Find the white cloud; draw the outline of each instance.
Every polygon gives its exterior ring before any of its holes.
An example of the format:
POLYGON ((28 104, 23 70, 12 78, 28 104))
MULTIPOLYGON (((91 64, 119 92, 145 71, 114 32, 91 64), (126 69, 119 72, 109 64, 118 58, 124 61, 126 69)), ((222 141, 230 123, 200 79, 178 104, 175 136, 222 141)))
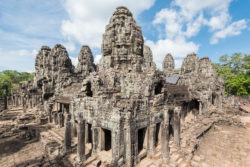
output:
POLYGON ((110 0, 106 1, 102 0, 77 0, 73 1, 69 0, 63 0, 64 7, 69 15, 69 19, 63 20, 61 28, 63 35, 68 39, 73 40, 82 44, 86 44, 90 46, 90 47, 99 48, 101 47, 102 34, 103 34, 105 30, 105 26, 108 24, 108 20, 111 16, 117 6, 125 6, 129 8, 136 18, 142 11, 150 8, 154 4, 155 0, 136 0, 136 4, 134 0, 110 0))
POLYGON ((71 60, 73 65, 76 67, 78 63, 78 58, 69 56, 71 60))
POLYGON ((94 59, 94 63, 97 64, 98 64, 102 56, 103 55, 96 55, 94 59))
POLYGON ((22 49, 22 50, 7 50, 0 49, 0 62, 1 62, 0 66, 1 70, 11 69, 12 70, 23 71, 30 72, 34 72, 34 64, 36 55, 38 52, 37 50, 33 50, 31 51, 22 49), (19 65, 22 64, 22 66, 19 65))
POLYGON ((175 68, 181 68, 183 61, 184 60, 178 59, 180 60, 175 60, 175 68))
POLYGON ((63 44, 66 48, 68 50, 66 51, 73 52, 76 50, 76 46, 75 46, 74 42, 73 42, 70 40, 67 41, 67 42, 63 44))
POLYGON ((212 37, 210 41, 211 44, 215 44, 218 43, 219 39, 223 39, 227 37, 233 36, 241 34, 241 30, 245 29, 246 27, 247 29, 247 25, 245 20, 240 20, 235 22, 234 22, 224 29, 221 30, 215 33, 212 37))
POLYGON ((151 41, 147 41, 147 46, 148 44, 151 48, 157 65, 160 69, 162 65, 161 65, 166 53, 171 53, 175 58, 180 57, 185 57, 189 53, 194 52, 198 52, 199 44, 194 42, 190 41, 191 37, 195 37, 200 31, 202 27, 207 26, 212 36, 210 40, 213 44, 217 43, 220 39, 235 35, 239 35, 241 32, 241 30, 246 28, 246 21, 242 20, 231 23, 232 18, 229 13, 229 6, 232 0, 211 0, 207 1, 193 0, 173 0, 169 8, 163 9, 156 14, 153 23, 158 29, 161 28, 159 32, 161 38, 155 42, 151 41))
MULTIPOLYGON (((157 66, 157 67, 161 69, 162 65, 162 63, 166 54, 169 53, 175 58, 185 58, 188 53, 197 52, 199 47, 199 46, 192 42, 188 42, 182 39, 183 40, 176 40, 167 39, 163 40, 159 40, 156 42, 150 41, 146 41, 146 45, 148 45, 151 49, 153 53, 153 58, 157 66)), ((178 68, 177 64, 176 67, 177 68, 178 68)))

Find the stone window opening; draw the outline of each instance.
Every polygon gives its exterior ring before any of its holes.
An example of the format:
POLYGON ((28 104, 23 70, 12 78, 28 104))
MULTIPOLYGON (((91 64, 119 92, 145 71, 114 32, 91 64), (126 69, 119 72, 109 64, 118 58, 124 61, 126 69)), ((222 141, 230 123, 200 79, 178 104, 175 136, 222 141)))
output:
POLYGON ((146 128, 142 128, 138 130, 138 154, 140 154, 140 152, 144 149, 145 143, 146 139, 145 141, 146 136, 145 138, 146 134, 146 128))
POLYGON ((156 84, 155 89, 155 95, 161 94, 163 86, 164 85, 160 82, 156 84))
POLYGON ((88 82, 86 88, 86 94, 87 96, 92 97, 93 95, 93 93, 91 89, 91 84, 92 83, 88 82))

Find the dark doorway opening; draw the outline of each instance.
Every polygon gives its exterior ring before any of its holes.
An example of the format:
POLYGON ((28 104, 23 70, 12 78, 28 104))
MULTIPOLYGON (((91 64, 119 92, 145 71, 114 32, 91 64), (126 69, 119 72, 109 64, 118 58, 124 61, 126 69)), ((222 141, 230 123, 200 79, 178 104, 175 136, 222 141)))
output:
POLYGON ((91 84, 92 83, 88 82, 86 88, 86 94, 87 96, 92 97, 93 95, 93 93, 91 89, 91 84))
POLYGON ((174 122, 174 111, 173 110, 169 110, 169 130, 168 128, 169 132, 169 137, 174 136, 173 124, 174 122))
POLYGON ((69 104, 64 104, 64 111, 65 113, 69 113, 69 104))
POLYGON ((162 92, 163 84, 160 82, 156 84, 155 89, 155 95, 157 95, 161 93, 162 92))
POLYGON ((199 101, 196 99, 194 99, 190 102, 189 106, 190 104, 190 108, 191 110, 194 109, 199 110, 199 101))
POLYGON ((216 94, 212 93, 212 104, 215 105, 216 103, 216 94))
POLYGON ((156 125, 155 138, 155 145, 156 147, 159 143, 160 135, 159 137, 160 131, 160 123, 157 123, 156 125))
POLYGON ((112 144, 111 131, 106 129, 103 129, 104 135, 104 144, 105 142, 104 149, 105 151, 109 151, 112 147, 112 144))
POLYGON ((146 128, 141 128, 143 129, 139 129, 138 132, 138 155, 143 149, 145 138, 145 136, 146 128))
POLYGON ((87 143, 92 143, 92 125, 91 124, 87 124, 88 126, 88 138, 87 143))

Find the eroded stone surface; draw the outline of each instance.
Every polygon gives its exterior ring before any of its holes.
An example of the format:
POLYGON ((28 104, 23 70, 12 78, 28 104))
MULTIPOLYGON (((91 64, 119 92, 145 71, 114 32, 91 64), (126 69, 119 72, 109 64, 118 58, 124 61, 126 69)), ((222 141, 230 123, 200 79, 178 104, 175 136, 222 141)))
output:
MULTIPOLYGON (((63 162, 69 161, 73 164, 80 166, 81 164, 92 165, 135 166, 140 163, 144 164, 143 158, 148 160, 145 165, 157 166, 165 164, 184 166, 191 163, 193 153, 200 139, 212 126, 216 121, 233 122, 230 117, 226 117, 222 109, 222 101, 224 93, 224 83, 213 68, 211 61, 207 58, 198 58, 195 53, 190 54, 185 58, 180 72, 174 72, 174 60, 170 53, 166 55, 163 64, 163 71, 158 69, 153 61, 153 54, 149 47, 144 45, 141 29, 136 23, 131 12, 125 7, 118 7, 111 17, 103 35, 102 48, 102 55, 99 65, 94 65, 92 52, 88 46, 83 46, 78 56, 78 64, 76 69, 72 64, 67 51, 62 45, 58 44, 53 48, 43 46, 37 55, 35 65, 36 72, 34 81, 23 83, 13 93, 14 105, 22 106, 25 111, 35 106, 38 122, 45 126, 50 125, 54 127, 41 134, 41 139, 48 156, 53 158, 62 157, 63 162), (76 147, 77 141, 81 141, 78 146, 76 147), (217 111, 210 109, 215 107, 217 111), (148 159, 154 159, 154 163, 148 159)), ((192 164, 196 164, 197 156, 192 164)))

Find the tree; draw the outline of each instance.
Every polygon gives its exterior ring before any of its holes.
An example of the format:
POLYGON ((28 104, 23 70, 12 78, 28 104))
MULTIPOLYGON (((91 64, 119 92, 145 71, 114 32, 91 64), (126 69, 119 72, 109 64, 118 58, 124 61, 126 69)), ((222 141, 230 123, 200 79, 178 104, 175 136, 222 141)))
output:
POLYGON ((242 53, 234 53, 234 54, 230 56, 226 55, 221 56, 219 59, 221 63, 215 64, 216 63, 213 64, 219 76, 220 76, 224 79, 225 85, 225 90, 226 94, 241 95, 250 95, 250 54, 245 54, 242 57, 242 53))
POLYGON ((0 96, 3 96, 4 89, 7 88, 8 88, 8 92, 10 96, 11 92, 11 91, 14 87, 18 86, 18 84, 24 81, 28 81, 33 80, 34 76, 34 73, 20 72, 19 72, 12 70, 7 70, 0 72, 0 96))

